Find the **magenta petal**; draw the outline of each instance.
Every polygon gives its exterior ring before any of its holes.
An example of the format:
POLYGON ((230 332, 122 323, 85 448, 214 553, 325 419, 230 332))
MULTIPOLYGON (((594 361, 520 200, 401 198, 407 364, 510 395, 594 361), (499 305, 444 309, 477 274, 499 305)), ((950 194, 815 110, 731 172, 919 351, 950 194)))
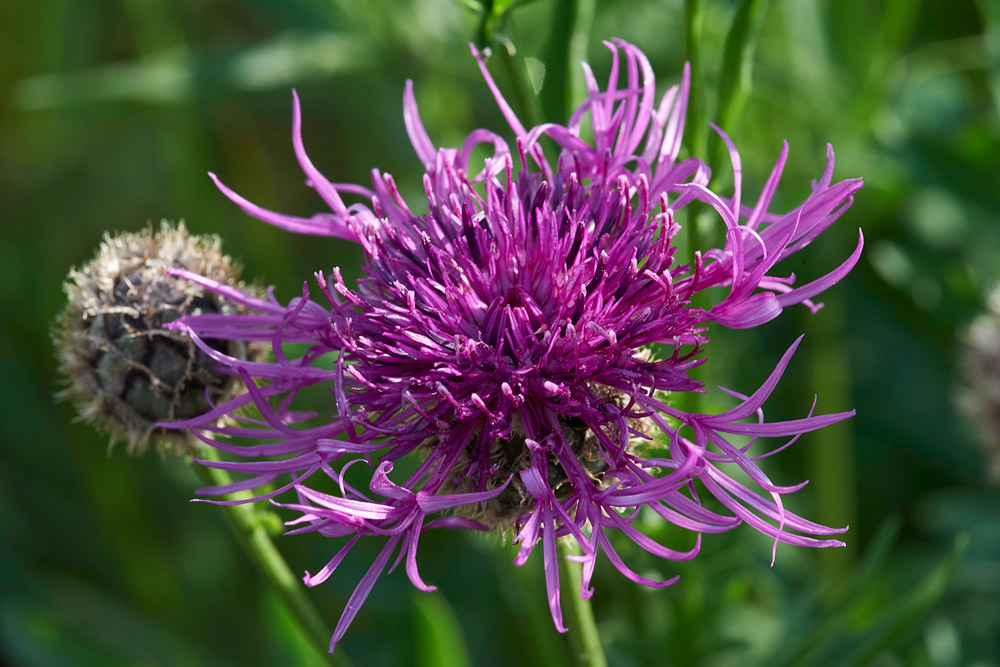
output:
POLYGON ((249 215, 280 228, 293 233, 323 236, 330 236, 353 240, 357 237, 348 227, 345 220, 332 214, 317 214, 311 218, 304 218, 282 214, 270 211, 250 202, 230 189, 221 182, 214 173, 209 172, 209 176, 224 195, 239 206, 249 215))
POLYGON ((857 247, 852 253, 839 267, 822 278, 785 293, 776 297, 779 303, 784 306, 802 302, 825 291, 845 277, 853 268, 860 257, 864 243, 863 234, 859 228, 859 238, 857 247))
POLYGON ((737 303, 729 304, 724 302, 710 311, 712 320, 727 327, 735 329, 745 329, 759 326, 777 317, 782 311, 781 299, 770 292, 761 292, 737 303))
POLYGON ((378 578, 384 569, 386 564, 399 540, 399 536, 393 536, 389 540, 360 582, 349 599, 334 631, 329 650, 331 654, 363 604, 378 578))
POLYGON ((307 155, 302 138, 301 125, 301 108, 297 92, 293 89, 293 130, 292 135, 294 151, 301 167, 309 180, 310 185, 316 190, 331 209, 339 216, 347 216, 347 210, 337 190, 315 167, 307 155))
POLYGON ((422 123, 416 103, 413 91, 413 84, 411 80, 407 80, 404 89, 403 118, 407 133, 418 157, 428 169, 434 164, 436 151, 422 123))

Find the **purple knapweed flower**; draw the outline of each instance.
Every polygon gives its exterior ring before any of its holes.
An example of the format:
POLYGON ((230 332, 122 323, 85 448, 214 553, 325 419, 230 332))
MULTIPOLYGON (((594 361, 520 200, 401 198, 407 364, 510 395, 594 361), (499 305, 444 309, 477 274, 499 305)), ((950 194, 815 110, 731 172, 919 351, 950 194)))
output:
POLYGON ((326 580, 363 535, 383 536, 386 543, 348 602, 330 643, 333 650, 386 566, 402 562, 412 583, 431 591, 418 574, 416 555, 421 533, 431 528, 508 529, 520 544, 519 566, 541 542, 549 604, 556 627, 563 632, 555 539, 572 538, 582 548, 582 597, 591 596, 590 579, 600 553, 633 582, 660 588, 677 580, 655 581, 635 573, 618 557, 610 533, 620 531, 644 550, 668 560, 688 560, 697 554, 702 533, 723 532, 745 522, 780 543, 820 547, 843 544, 826 536, 846 531, 818 525, 783 509, 781 496, 802 487, 776 486, 755 462, 773 452, 750 454, 758 438, 790 438, 851 417, 849 412, 767 423, 761 411, 799 343, 793 344, 761 387, 721 414, 685 413, 670 395, 704 390, 688 373, 703 362, 709 322, 736 329, 763 325, 791 304, 805 303, 846 276, 859 258, 863 240, 841 266, 815 281, 794 288, 794 277, 771 273, 778 262, 806 246, 845 212, 862 180, 832 182, 833 152, 807 200, 787 213, 768 212, 786 160, 786 144, 754 205, 742 201, 740 156, 725 134, 736 187, 730 197, 710 191, 708 166, 698 158, 678 159, 689 89, 689 72, 655 104, 653 72, 645 55, 631 43, 613 41, 611 73, 603 91, 585 64, 588 98, 563 125, 522 126, 472 48, 484 78, 515 135, 514 151, 499 134, 475 129, 460 148, 436 148, 423 128, 409 81, 404 90, 403 116, 407 132, 423 165, 426 205, 405 203, 390 175, 373 170, 370 188, 332 183, 316 169, 303 148, 298 97, 293 106, 293 147, 309 184, 332 210, 305 219, 259 208, 217 181, 221 191, 251 215, 287 231, 346 239, 362 245, 365 275, 353 289, 339 271, 315 273, 316 287, 283 304, 271 293, 263 299, 186 271, 175 272, 248 308, 253 314, 188 316, 172 326, 188 331, 206 353, 241 376, 248 392, 176 427, 192 428, 209 445, 250 460, 202 463, 251 476, 203 493, 218 494, 287 482, 257 498, 269 498, 294 487, 298 502, 278 505, 301 513, 290 533, 315 532, 347 542, 325 567, 304 579, 309 586, 326 580), (697 199, 715 210, 725 227, 724 244, 681 262, 675 257, 676 211, 697 199), (633 524, 642 507, 698 535, 693 550, 677 551, 653 541, 633 524), (270 341, 273 364, 229 358, 202 340, 270 341), (328 386, 337 414, 331 421, 295 410, 298 392, 314 385, 328 386), (366 490, 344 479, 356 463, 373 470, 366 490), (708 308, 695 295, 722 285, 727 296, 708 308), (474 147, 485 142, 494 152, 481 166, 468 163, 474 147), (698 494, 708 491, 727 513, 704 508, 698 494), (545 135, 561 149, 553 163, 542 149, 545 135), (747 480, 738 481, 719 464, 735 463, 747 480), (317 473, 332 480, 326 493, 313 488, 317 473), (407 475, 394 474, 394 463, 412 456, 407 475), (589 116, 593 144, 580 129, 589 116), (361 196, 365 203, 345 203, 343 195, 361 196), (291 357, 285 342, 304 352, 291 357))

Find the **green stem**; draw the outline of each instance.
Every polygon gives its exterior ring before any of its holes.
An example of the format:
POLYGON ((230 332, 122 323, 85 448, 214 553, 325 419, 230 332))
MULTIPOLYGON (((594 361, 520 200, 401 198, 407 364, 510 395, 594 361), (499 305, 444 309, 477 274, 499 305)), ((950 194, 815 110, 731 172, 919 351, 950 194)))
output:
POLYGON ((693 156, 705 157, 707 140, 707 125, 705 121, 705 100, 703 64, 701 60, 701 49, 703 20, 702 15, 702 0, 685 0, 684 10, 685 14, 685 55, 691 71, 689 97, 687 111, 685 141, 689 153, 693 156))
POLYGON ((545 79, 540 95, 545 122, 565 123, 570 111, 585 98, 586 93, 580 63, 586 59, 587 46, 595 8, 595 0, 556 0, 545 58, 545 79))
MULTIPOLYGON (((221 507, 237 539, 254 564, 266 578, 323 662, 344 667, 350 667, 350 661, 341 653, 329 657, 321 650, 330 642, 331 632, 305 594, 300 579, 294 575, 273 542, 255 506, 248 504, 221 507)), ((227 471, 194 464, 192 466, 206 486, 229 485, 233 480, 227 471)), ((205 459, 218 460, 214 450, 205 447, 200 453, 205 459)), ((252 496, 248 491, 230 494, 229 499, 244 499, 252 496)))
MULTIPOLYGON (((685 54, 690 70, 690 85, 685 126, 684 143, 690 156, 707 159, 707 124, 705 118, 704 68, 701 56, 703 20, 702 0, 685 0, 684 7, 685 29, 685 54)), ((700 230, 704 213, 696 201, 682 210, 681 230, 678 240, 680 254, 693 263, 695 258, 694 253, 703 247, 700 230)), ((689 413, 698 413, 702 396, 693 392, 684 392, 677 396, 678 407, 689 413)), ((700 371, 703 382, 705 370, 704 365, 700 371)), ((692 306, 705 305, 695 301, 692 306)))
POLYGON ((570 538, 562 538, 557 543, 561 573, 570 583, 570 603, 567 610, 566 618, 570 633, 569 638, 574 649, 575 663, 584 667, 607 667, 607 661, 604 654, 590 601, 579 596, 582 580, 582 571, 579 565, 567 559, 567 556, 579 555, 580 551, 575 541, 570 538))
MULTIPOLYGON (((768 0, 741 0, 725 40, 722 66, 720 71, 717 118, 718 125, 732 137, 736 136, 742 113, 752 85, 752 72, 755 48, 768 5, 768 0)), ((722 141, 715 138, 709 161, 714 174, 726 160, 726 151, 722 141)))
MULTIPOLYGON (((685 0, 685 40, 686 56, 690 69, 690 85, 685 127, 685 144, 691 156, 707 159, 707 137, 708 128, 705 118, 705 97, 703 64, 701 58, 702 28, 702 0, 685 0)), ((693 261, 695 251, 702 248, 700 231, 702 214, 702 206, 690 205, 685 209, 686 217, 682 229, 682 238, 678 240, 687 247, 680 248, 693 261)))
POLYGON ((524 58, 517 53, 513 43, 501 38, 497 38, 492 45, 493 56, 499 61, 510 83, 514 106, 518 116, 524 126, 529 128, 537 125, 538 112, 537 107, 538 102, 528 75, 527 68, 524 58))
MULTIPOLYGON (((815 516, 818 522, 830 526, 841 526, 855 524, 857 511, 856 500, 853 428, 853 419, 820 430, 811 435, 812 471, 810 478, 817 509, 815 516)), ((830 294, 822 311, 809 319, 808 334, 812 348, 809 358, 810 388, 814 394, 819 394, 828 406, 844 409, 853 404, 851 386, 849 350, 843 336, 847 316, 843 299, 830 294)), ((855 541, 848 539, 845 549, 821 549, 818 556, 822 569, 833 579, 841 580, 851 572, 856 550, 855 541)))
POLYGON ((517 53, 513 41, 509 38, 511 13, 517 2, 507 3, 498 9, 493 0, 482 0, 478 18, 474 33, 474 42, 479 49, 490 48, 490 59, 498 60, 509 82, 511 93, 512 106, 519 119, 527 127, 535 126, 540 113, 539 104, 529 77, 525 59, 517 53))

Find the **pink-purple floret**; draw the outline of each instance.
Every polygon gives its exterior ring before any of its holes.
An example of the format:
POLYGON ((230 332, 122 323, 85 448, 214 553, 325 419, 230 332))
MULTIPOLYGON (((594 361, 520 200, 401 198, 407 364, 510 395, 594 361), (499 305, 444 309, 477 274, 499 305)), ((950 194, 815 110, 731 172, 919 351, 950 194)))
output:
POLYGON ((327 579, 362 535, 384 535, 386 544, 349 600, 331 641, 332 651, 393 555, 417 588, 433 591, 418 574, 416 555, 419 536, 429 528, 487 529, 486 525, 452 509, 488 501, 505 489, 489 487, 492 446, 521 428, 531 464, 519 473, 520 483, 535 502, 516 522, 520 566, 541 541, 550 609, 557 628, 563 632, 555 538, 571 535, 582 549, 582 597, 591 596, 591 574, 601 552, 629 579, 651 587, 669 586, 631 571, 612 547, 611 531, 619 530, 646 551, 669 560, 688 560, 698 553, 701 533, 717 533, 745 522, 779 542, 818 548, 843 544, 827 536, 845 531, 812 523, 782 508, 781 496, 802 487, 775 486, 755 461, 778 450, 750 455, 758 437, 791 439, 850 417, 854 411, 766 423, 761 410, 799 343, 794 343, 758 390, 722 414, 687 414, 666 394, 704 391, 688 372, 705 361, 706 324, 745 329, 766 323, 791 304, 806 303, 844 277, 859 259, 863 240, 842 265, 811 283, 793 288, 794 277, 770 274, 777 263, 810 243, 845 212, 862 179, 833 182, 833 152, 807 200, 786 214, 768 212, 787 157, 786 143, 755 205, 741 201, 741 158, 725 134, 736 187, 729 197, 708 190, 709 168, 698 158, 679 159, 689 87, 689 72, 654 105, 654 74, 642 51, 615 39, 608 85, 601 92, 590 69, 584 65, 589 96, 564 125, 523 127, 496 87, 474 48, 483 75, 517 140, 513 154, 503 137, 485 129, 473 131, 461 148, 435 148, 422 125, 409 81, 404 92, 404 124, 424 169, 425 206, 409 208, 389 175, 373 170, 371 188, 330 183, 312 164, 303 147, 298 97, 293 98, 293 146, 308 182, 331 209, 308 218, 279 214, 253 205, 212 177, 224 193, 251 215, 288 231, 354 240, 367 258, 356 290, 346 286, 337 267, 285 304, 178 270, 174 272, 242 304, 253 314, 188 316, 172 326, 188 331, 206 353, 241 375, 249 391, 201 417, 171 426, 192 429, 205 443, 246 460, 202 464, 250 475, 238 483, 201 491, 211 496, 278 483, 263 499, 294 489, 298 501, 277 505, 300 512, 290 533, 312 532, 349 539, 329 563, 304 581, 311 586, 327 579), (725 227, 725 244, 680 263, 675 260, 676 211, 697 199, 715 210, 725 227), (603 483, 598 485, 574 454, 560 425, 569 418, 580 420, 595 435, 604 461, 603 483), (691 551, 674 551, 648 538, 633 523, 643 507, 698 536, 691 551), (228 359, 203 342, 208 338, 271 342, 274 363, 228 359), (338 416, 326 423, 293 409, 298 391, 313 385, 330 386, 338 416), (659 428, 657 458, 641 458, 628 443, 647 437, 633 428, 638 418, 659 428), (357 463, 374 469, 367 492, 346 483, 345 470, 357 463), (559 499, 547 481, 551 461, 561 467, 573 490, 559 499), (413 452, 420 460, 414 473, 393 481, 393 462, 413 452), (710 307, 693 306, 695 294, 722 285, 729 293, 710 307), (696 480, 730 515, 703 508, 695 489, 696 480), (764 495, 751 490, 718 467, 733 462, 764 495), (494 150, 483 166, 468 164, 473 147, 485 143, 494 150), (304 485, 317 472, 332 480, 332 496, 304 485), (542 135, 561 147, 554 167, 542 152, 542 135), (286 357, 285 343, 306 343, 302 356, 286 357), (580 138, 581 123, 590 117, 594 145, 580 138), (655 342, 670 352, 653 358, 643 350, 655 342), (252 403, 261 418, 244 416, 252 403), (750 436, 750 444, 738 445, 733 437, 750 436), (365 200, 347 205, 342 194, 365 200))

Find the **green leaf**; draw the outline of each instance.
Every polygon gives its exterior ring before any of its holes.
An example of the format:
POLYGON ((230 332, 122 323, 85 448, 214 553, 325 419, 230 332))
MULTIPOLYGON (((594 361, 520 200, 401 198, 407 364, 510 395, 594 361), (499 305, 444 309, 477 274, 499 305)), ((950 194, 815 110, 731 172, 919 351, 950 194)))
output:
POLYGON ((272 663, 279 663, 299 665, 306 667, 322 667, 330 663, 324 657, 325 646, 316 647, 314 639, 305 633, 297 619, 293 617, 279 597, 269 590, 265 589, 265 597, 262 602, 268 622, 264 626, 269 636, 272 650, 279 651, 269 657, 272 663))
POLYGON ((887 568, 891 567, 892 547, 902 522, 894 518, 884 523, 873 540, 862 562, 847 582, 846 589, 836 595, 831 606, 806 623, 799 634, 803 638, 784 652, 785 658, 768 660, 767 663, 794 666, 839 664, 864 665, 880 655, 901 645, 923 626, 948 589, 962 556, 968 548, 969 538, 965 533, 956 537, 948 554, 928 573, 922 577, 919 584, 886 603, 884 587, 887 568))
POLYGON ((412 593, 411 598, 411 608, 413 612, 416 638, 416 666, 421 667, 467 667, 472 664, 463 637, 462 629, 455 613, 442 594, 412 593))
MULTIPOLYGON (((723 53, 723 61, 719 79, 719 100, 717 123, 720 127, 730 133, 734 133, 751 88, 753 56, 762 21, 767 9, 768 0, 741 0, 726 38, 723 53)), ((712 165, 714 173, 724 154, 721 141, 715 141, 713 154, 712 165)))
POLYGON ((507 25, 514 9, 534 1, 535 0, 483 0, 477 3, 479 14, 475 39, 476 46, 480 49, 493 46, 499 41, 504 42, 509 41, 505 35, 507 25))
POLYGON ((963 533, 956 537, 948 554, 919 584, 886 609, 879 622, 855 641, 853 651, 850 644, 839 646, 838 655, 844 657, 844 664, 865 664, 882 653, 899 645, 909 638, 926 622, 927 618, 947 591, 963 554, 968 549, 969 539, 967 534, 963 533))
POLYGON ((685 137, 683 137, 690 155, 705 157, 707 138, 707 126, 705 122, 705 100, 703 63, 701 58, 703 31, 702 0, 685 0, 684 10, 685 24, 685 56, 690 67, 690 86, 685 137))
POLYGON ((794 638, 783 645, 781 654, 786 658, 768 661, 774 664, 796 665, 811 664, 811 658, 828 647, 843 631, 847 625, 852 611, 869 589, 879 584, 878 575, 885 570, 903 523, 899 517, 893 516, 885 520, 871 540, 863 558, 845 583, 830 596, 825 608, 805 612, 795 615, 801 623, 791 627, 794 638))
POLYGON ((21 111, 38 111, 85 103, 134 102, 149 104, 178 104, 200 95, 218 95, 234 91, 248 91, 287 87, 307 79, 325 77, 369 66, 373 62, 371 41, 331 32, 312 33, 288 32, 258 46, 242 50, 230 57, 213 61, 192 58, 185 49, 166 49, 135 61, 99 66, 76 72, 48 74, 22 80, 13 86, 10 99, 13 107, 21 111))
POLYGON ((194 666, 212 664, 219 656, 206 655, 178 629, 157 618, 83 579, 34 569, 30 574, 46 582, 49 597, 35 599, 14 595, 0 596, 0 662, 29 666, 58 665, 98 666, 112 664, 140 665, 163 664, 194 666))

